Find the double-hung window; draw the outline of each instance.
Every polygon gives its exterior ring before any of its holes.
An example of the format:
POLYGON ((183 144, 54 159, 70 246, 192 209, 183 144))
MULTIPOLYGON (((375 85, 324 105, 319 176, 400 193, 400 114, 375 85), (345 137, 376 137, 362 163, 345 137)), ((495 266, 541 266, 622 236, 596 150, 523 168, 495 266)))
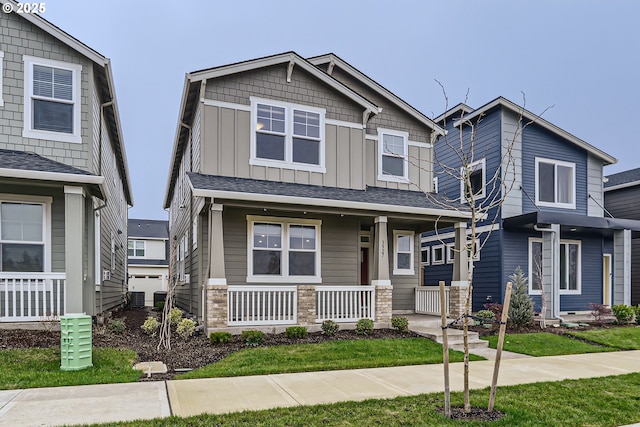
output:
POLYGON ((461 183, 460 182, 461 200, 462 203, 469 202, 473 196, 473 200, 478 200, 486 197, 486 161, 484 158, 465 166, 461 167, 460 171, 461 183))
MULTIPOLYGON (((579 294, 581 291, 581 241, 561 240, 560 244, 559 265, 559 288, 561 294, 579 294)), ((529 292, 532 294, 540 294, 542 287, 542 240, 537 238, 529 238, 529 277, 531 278, 529 282, 529 292)))
POLYGON ((128 257, 133 258, 139 258, 145 256, 146 244, 145 240, 128 240, 128 257))
POLYGON ((325 110, 313 107, 251 97, 252 109, 252 117, 251 155, 250 164, 321 172, 325 173, 324 130, 325 110))
POLYGON ((48 234, 47 219, 48 203, 35 203, 19 201, 0 201, 0 271, 13 272, 44 272, 49 270, 48 259, 48 234))
POLYGON ((408 182, 408 133, 380 128, 378 130, 379 153, 378 160, 378 179, 385 181, 408 182))
POLYGON ((24 56, 24 120, 23 137, 45 139, 67 142, 81 143, 81 96, 81 65, 61 62, 28 56, 24 56))
POLYGON ((319 283, 321 279, 320 272, 320 231, 321 221, 248 216, 248 267, 247 282, 319 283))
POLYGON ((394 230, 394 266, 393 275, 414 275, 414 232, 408 231, 394 230))
POLYGON ((541 206, 558 207, 575 209, 576 205, 576 167, 575 163, 552 160, 540 158, 535 158, 535 188, 536 204, 541 206))

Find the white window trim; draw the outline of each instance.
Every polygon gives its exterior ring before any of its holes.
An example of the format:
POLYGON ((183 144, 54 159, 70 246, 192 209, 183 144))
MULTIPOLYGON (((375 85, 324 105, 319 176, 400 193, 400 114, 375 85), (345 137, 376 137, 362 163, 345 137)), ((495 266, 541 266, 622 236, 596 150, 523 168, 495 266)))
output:
POLYGON ((318 220, 261 216, 247 215, 247 283, 322 283, 321 270, 321 229, 322 221, 318 220), (253 275, 253 227, 255 222, 264 223, 269 223, 282 225, 282 244, 280 249, 282 253, 281 275, 253 275), (315 276, 288 276, 289 232, 290 225, 312 225, 316 227, 315 276))
POLYGON ((443 244, 439 245, 435 245, 431 247, 432 252, 431 261, 431 265, 441 265, 445 264, 445 256, 446 258, 445 250, 445 246, 446 245, 443 244), (442 250, 442 255, 441 259, 437 260, 435 254, 438 249, 442 250))
POLYGON ((535 202, 538 206, 576 209, 576 195, 577 191, 576 172, 576 163, 556 160, 538 157, 535 157, 535 202), (554 178, 554 199, 557 199, 557 182, 558 184, 557 166, 571 167, 573 172, 572 181, 572 198, 573 202, 571 203, 547 202, 539 200, 539 163, 546 163, 553 164, 556 171, 554 178))
POLYGON ((430 265, 430 256, 431 252, 429 247, 422 247, 421 250, 421 256, 420 261, 421 265, 426 266, 430 265), (425 253, 426 255, 426 261, 423 262, 422 259, 422 253, 425 253))
POLYGON ((24 103, 23 128, 22 137, 40 139, 74 143, 82 143, 81 130, 81 75, 82 67, 81 65, 23 55, 24 69, 24 103), (73 113, 73 133, 69 134, 61 132, 46 131, 33 129, 32 112, 33 76, 33 65, 39 65, 73 71, 73 93, 71 102, 74 106, 73 113))
POLYGON ((3 70, 4 56, 4 52, 0 50, 0 107, 4 106, 3 93, 3 70))
POLYGON ((251 108, 251 124, 250 147, 250 155, 249 164, 251 165, 300 170, 312 172, 326 173, 325 160, 326 156, 325 133, 325 123, 326 109, 303 105, 250 96, 251 108), (256 153, 256 141, 257 105, 262 104, 284 108, 285 110, 285 161, 257 158, 256 153), (319 165, 293 162, 293 109, 319 114, 320 119, 319 128, 319 165))
MULTIPOLYGON (((147 254, 146 247, 146 241, 138 239, 128 239, 127 243, 132 242, 133 242, 133 245, 134 255, 128 256, 128 258, 135 259, 147 258, 146 257, 146 252, 147 254), (140 256, 135 255, 136 249, 140 249, 140 248, 136 248, 136 243, 142 243, 142 248, 141 248, 144 252, 144 255, 140 256)), ((128 249, 127 247, 127 251, 128 253, 128 249)))
MULTIPOLYGON (((567 290, 559 289, 559 295, 580 295, 582 286, 581 280, 582 262, 582 254, 581 241, 577 240, 568 240, 560 239, 560 245, 574 244, 578 246, 577 261, 577 279, 576 277, 577 286, 577 290, 567 290)), ((531 279, 533 276, 532 266, 533 268, 532 255, 532 242, 538 242, 542 244, 543 239, 539 238, 529 238, 528 249, 529 279, 529 295, 540 295, 542 290, 533 290, 531 279)), ((558 263, 561 261, 558 258, 558 263)))
MULTIPOLYGON (((472 259, 475 261, 480 261, 480 243, 478 239, 476 239, 475 242, 475 257, 472 259)), ((469 240, 466 243, 469 256, 471 252, 471 244, 472 242, 473 241, 469 240)))
POLYGON ((452 264, 454 263, 455 255, 455 247, 453 243, 451 243, 445 245, 446 249, 446 263, 448 264, 452 264))
MULTIPOLYGON (((486 198, 486 159, 482 157, 482 159, 471 163, 466 167, 473 173, 478 165, 481 165, 482 177, 482 188, 480 192, 474 195, 474 200, 480 200, 486 198)), ((464 172, 465 166, 460 167, 460 203, 467 203, 464 191, 465 185, 464 172)))
POLYGON ((413 231, 403 230, 393 230, 394 242, 394 251, 393 255, 394 261, 393 275, 415 275, 414 261, 415 251, 414 247, 415 241, 415 234, 413 231), (402 236, 410 236, 410 267, 407 269, 399 269, 397 261, 398 260, 397 255, 399 254, 398 247, 398 238, 402 236))
POLYGON ((0 193, 0 201, 8 203, 20 203, 41 204, 43 207, 43 233, 44 247, 43 272, 51 272, 51 211, 52 197, 38 196, 20 195, 0 193))
POLYGON ((528 240, 528 289, 529 295, 541 295, 542 290, 537 290, 533 289, 533 284, 532 280, 534 276, 534 272, 533 268, 534 268, 532 256, 533 253, 532 248, 533 243, 538 243, 542 244, 543 240, 539 238, 531 238, 531 236, 528 240))
POLYGON ((409 183, 408 168, 408 144, 409 136, 408 132, 394 130, 383 128, 378 128, 378 170, 377 177, 379 181, 406 183, 409 183), (403 159, 403 177, 398 176, 383 174, 382 163, 384 149, 383 145, 384 141, 383 135, 386 134, 403 137, 404 141, 403 148, 404 148, 402 157, 403 159))

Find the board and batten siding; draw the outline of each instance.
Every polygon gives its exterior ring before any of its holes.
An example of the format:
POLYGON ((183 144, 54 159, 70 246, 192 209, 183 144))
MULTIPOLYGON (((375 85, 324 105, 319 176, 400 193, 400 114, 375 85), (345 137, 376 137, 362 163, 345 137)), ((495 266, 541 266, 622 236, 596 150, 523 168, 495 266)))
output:
POLYGON ((587 159, 587 216, 604 217, 604 211, 602 207, 604 206, 603 179, 603 169, 604 165, 602 160, 589 153, 587 159))
POLYGON ((523 196, 522 189, 522 141, 521 126, 522 124, 518 115, 506 109, 501 109, 501 130, 502 136, 501 146, 503 167, 501 171, 501 178, 504 185, 503 188, 511 188, 503 196, 501 211, 502 218, 506 218, 522 214, 522 200, 523 196))

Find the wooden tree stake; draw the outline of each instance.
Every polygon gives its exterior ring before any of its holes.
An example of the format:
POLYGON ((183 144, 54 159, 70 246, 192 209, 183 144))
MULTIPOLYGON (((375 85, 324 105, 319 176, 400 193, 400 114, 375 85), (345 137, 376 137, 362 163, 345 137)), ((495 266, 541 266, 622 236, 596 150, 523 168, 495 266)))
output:
POLYGON ((496 391, 502 351, 507 321, 512 287, 512 283, 508 282, 507 284, 502 314, 498 341, 493 376, 492 380, 488 410, 489 412, 493 411, 494 407, 496 391))
POLYGON ((439 281, 439 290, 441 310, 442 334, 443 359, 444 375, 444 396, 445 404, 444 409, 445 417, 450 418, 451 416, 450 391, 449 363, 448 342, 448 338, 446 325, 447 317, 446 313, 448 308, 446 305, 445 288, 445 281, 439 281))

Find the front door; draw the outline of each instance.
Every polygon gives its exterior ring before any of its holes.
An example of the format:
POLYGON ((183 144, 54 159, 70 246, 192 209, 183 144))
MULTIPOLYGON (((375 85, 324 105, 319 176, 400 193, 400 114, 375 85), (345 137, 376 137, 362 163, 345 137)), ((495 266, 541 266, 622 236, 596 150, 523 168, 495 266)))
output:
POLYGON ((612 259, 611 254, 604 254, 603 259, 603 305, 611 306, 611 293, 612 265, 611 261, 612 259))

